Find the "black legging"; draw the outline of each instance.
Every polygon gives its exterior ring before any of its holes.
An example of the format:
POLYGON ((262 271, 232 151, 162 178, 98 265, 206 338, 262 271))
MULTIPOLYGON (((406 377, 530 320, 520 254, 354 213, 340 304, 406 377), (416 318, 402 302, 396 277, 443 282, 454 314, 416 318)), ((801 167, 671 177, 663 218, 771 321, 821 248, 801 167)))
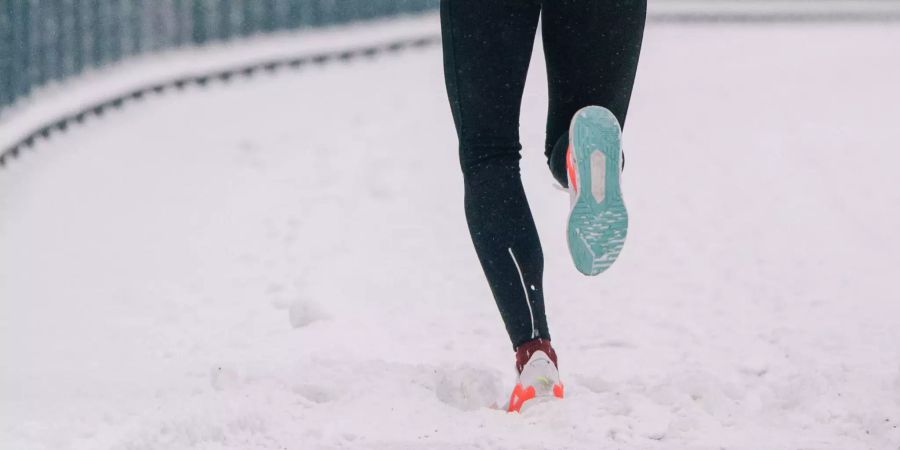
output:
POLYGON ((599 105, 608 108, 624 124, 637 66, 646 14, 646 0, 441 0, 441 14, 446 85, 459 140, 460 161, 464 177, 466 218, 475 248, 514 347, 534 338, 550 339, 544 308, 542 284, 543 258, 540 242, 519 175, 520 144, 518 131, 521 101, 539 16, 543 15, 542 31, 549 83, 549 105, 545 151, 552 174, 563 186, 567 185, 564 154, 568 143, 567 131, 571 118, 578 109, 588 105, 599 105))

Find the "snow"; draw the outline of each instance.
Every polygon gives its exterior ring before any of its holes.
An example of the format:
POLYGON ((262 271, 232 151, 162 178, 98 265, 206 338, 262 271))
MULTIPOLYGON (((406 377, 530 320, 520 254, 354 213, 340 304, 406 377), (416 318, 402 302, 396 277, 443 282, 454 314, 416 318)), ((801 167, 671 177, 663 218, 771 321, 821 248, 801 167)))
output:
POLYGON ((886 26, 774 25, 731 27, 650 26, 626 135, 626 198, 632 216, 628 242, 616 266, 597 278, 582 277, 571 265, 563 239, 568 197, 554 189, 542 155, 546 85, 541 62, 533 64, 522 114, 523 174, 545 249, 547 306, 568 397, 509 414, 490 408, 513 387, 513 354, 466 232, 454 133, 443 88, 440 49, 417 50, 393 57, 290 72, 146 99, 46 141, 0 172, 0 442, 8 449, 413 449, 900 449, 900 292, 895 276, 900 263, 900 190, 897 186, 900 98, 900 29, 886 26))
POLYGON ((791 17, 798 19, 813 17, 829 18, 833 20, 847 20, 851 17, 859 17, 871 20, 881 14, 883 20, 897 20, 897 15, 900 11, 900 3, 892 0, 835 0, 821 1, 799 0, 650 0, 648 6, 651 16, 661 20, 690 17, 707 18, 728 17, 734 20, 759 18, 759 20, 783 17, 791 17))

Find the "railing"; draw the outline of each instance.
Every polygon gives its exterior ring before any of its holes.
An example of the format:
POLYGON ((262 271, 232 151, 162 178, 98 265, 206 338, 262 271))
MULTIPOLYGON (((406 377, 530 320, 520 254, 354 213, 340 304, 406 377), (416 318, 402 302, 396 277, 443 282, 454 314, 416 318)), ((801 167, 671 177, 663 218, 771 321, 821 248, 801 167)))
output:
POLYGON ((61 81, 90 69, 106 66, 135 55, 191 45, 201 45, 213 41, 221 41, 282 30, 315 27, 417 12, 436 8, 439 0, 0 0, 0 111, 29 94, 36 88, 54 81, 61 81))
MULTIPOLYGON (((441 0, 0 0, 0 121, 17 115, 9 107, 30 94, 35 88, 74 77, 93 68, 100 68, 137 55, 280 31, 315 27, 435 10, 441 0)), ((363 46, 309 54, 281 55, 273 59, 236 64, 204 71, 148 81, 65 110, 17 125, 0 140, 0 168, 41 139, 148 95, 258 73, 392 53, 406 49, 440 44, 440 37, 436 29, 426 34, 363 46)), ((649 0, 648 21, 656 23, 735 23, 756 24, 810 22, 859 22, 900 23, 900 0, 649 0)))
MULTIPOLYGON (((0 0, 0 116, 4 109, 36 88, 53 81, 61 81, 92 68, 103 67, 134 55, 214 41, 223 41, 281 30, 315 27, 436 9, 440 0, 0 0)), ((763 0, 650 0, 651 20, 667 22, 764 21, 853 20, 900 21, 900 2, 889 0, 833 0, 829 1, 763 0)))

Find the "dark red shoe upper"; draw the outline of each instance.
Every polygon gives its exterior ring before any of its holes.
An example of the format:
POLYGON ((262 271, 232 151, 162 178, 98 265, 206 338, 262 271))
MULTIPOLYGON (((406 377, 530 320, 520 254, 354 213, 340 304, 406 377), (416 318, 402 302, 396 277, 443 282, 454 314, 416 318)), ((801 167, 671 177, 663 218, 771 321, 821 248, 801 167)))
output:
POLYGON ((547 354, 554 364, 558 369, 557 357, 556 353, 551 344, 551 340, 538 338, 526 342, 520 345, 516 350, 516 367, 518 372, 521 373, 525 365, 536 351, 540 350, 547 354))

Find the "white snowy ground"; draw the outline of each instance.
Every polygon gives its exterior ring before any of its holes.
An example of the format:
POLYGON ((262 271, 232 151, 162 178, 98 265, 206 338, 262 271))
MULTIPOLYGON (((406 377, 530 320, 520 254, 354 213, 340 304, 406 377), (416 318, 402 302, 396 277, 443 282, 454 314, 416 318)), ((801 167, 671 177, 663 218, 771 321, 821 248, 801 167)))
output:
POLYGON ((900 449, 900 189, 897 184, 900 161, 900 27, 848 26, 784 26, 649 27, 627 132, 627 198, 633 223, 621 261, 599 278, 583 278, 572 267, 563 242, 567 197, 553 188, 541 154, 546 101, 543 63, 534 63, 523 110, 524 178, 545 246, 547 307, 569 398, 510 415, 484 406, 506 395, 513 381, 513 355, 466 232, 455 140, 443 89, 439 48, 388 58, 266 77, 144 101, 55 138, 0 173, 0 447, 7 449, 877 449, 900 449))

